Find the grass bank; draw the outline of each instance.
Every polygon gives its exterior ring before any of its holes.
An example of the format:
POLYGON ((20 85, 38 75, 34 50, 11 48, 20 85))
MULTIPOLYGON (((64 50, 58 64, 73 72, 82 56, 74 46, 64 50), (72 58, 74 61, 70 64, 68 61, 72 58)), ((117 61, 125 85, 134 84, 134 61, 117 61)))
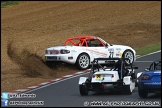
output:
POLYGON ((13 5, 16 5, 20 2, 18 1, 5 1, 1 2, 1 8, 5 8, 13 5))
POLYGON ((146 46, 139 48, 135 48, 135 49, 137 53, 137 55, 145 55, 156 51, 161 50, 161 43, 157 43, 153 44, 150 44, 146 46))

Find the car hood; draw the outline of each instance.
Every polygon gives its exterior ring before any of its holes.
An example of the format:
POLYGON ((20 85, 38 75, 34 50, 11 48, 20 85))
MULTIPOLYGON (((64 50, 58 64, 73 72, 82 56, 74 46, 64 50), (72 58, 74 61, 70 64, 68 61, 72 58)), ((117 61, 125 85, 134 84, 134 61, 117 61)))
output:
POLYGON ((119 48, 123 47, 127 47, 132 49, 130 46, 122 45, 110 44, 114 47, 119 48))
POLYGON ((46 49, 49 50, 54 50, 67 49, 74 47, 77 47, 75 46, 57 46, 53 47, 50 47, 46 49))
POLYGON ((118 50, 123 49, 129 49, 133 51, 135 55, 136 53, 136 52, 132 47, 124 45, 121 45, 111 44, 110 49, 112 47, 118 49, 118 50))

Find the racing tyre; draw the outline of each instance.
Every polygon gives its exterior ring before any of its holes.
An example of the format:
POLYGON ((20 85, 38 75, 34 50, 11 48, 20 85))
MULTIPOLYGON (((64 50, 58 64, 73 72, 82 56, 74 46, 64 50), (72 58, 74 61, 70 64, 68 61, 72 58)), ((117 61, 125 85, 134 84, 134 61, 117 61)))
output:
POLYGON ((144 90, 140 89, 140 87, 138 87, 138 95, 142 98, 147 98, 148 94, 148 92, 144 90))
POLYGON ((90 64, 90 59, 88 55, 84 53, 82 54, 80 54, 77 59, 76 63, 79 69, 83 70, 89 68, 90 64))
POLYGON ((83 96, 88 95, 88 90, 85 85, 79 85, 80 94, 83 96))
POLYGON ((128 49, 129 50, 125 50, 122 56, 124 58, 129 58, 129 60, 125 60, 127 66, 128 65, 129 65, 133 63, 134 59, 134 55, 133 51, 132 51, 128 49))

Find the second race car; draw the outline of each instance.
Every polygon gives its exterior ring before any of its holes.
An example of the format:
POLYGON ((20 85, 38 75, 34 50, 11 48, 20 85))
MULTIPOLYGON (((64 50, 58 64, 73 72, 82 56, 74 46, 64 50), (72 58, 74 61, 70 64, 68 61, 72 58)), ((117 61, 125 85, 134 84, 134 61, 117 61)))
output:
POLYGON ((138 69, 138 67, 133 67, 131 63, 129 66, 126 66, 125 64, 125 60, 129 58, 95 58, 92 64, 91 70, 88 76, 86 77, 80 77, 79 80, 79 86, 80 94, 83 95, 88 95, 89 90, 90 91, 94 91, 97 92, 109 90, 110 91, 114 91, 124 89, 124 91, 125 93, 131 95, 135 87, 136 79, 135 73, 135 69, 138 69), (106 61, 104 65, 99 63, 99 61, 106 61), (117 60, 117 62, 112 62, 115 60, 117 60))
POLYGON ((144 72, 141 72, 137 74, 138 82, 138 93, 141 98, 145 98, 147 97, 149 93, 161 93, 161 60, 157 60, 157 61, 152 62, 150 66, 147 68, 146 68, 144 72))

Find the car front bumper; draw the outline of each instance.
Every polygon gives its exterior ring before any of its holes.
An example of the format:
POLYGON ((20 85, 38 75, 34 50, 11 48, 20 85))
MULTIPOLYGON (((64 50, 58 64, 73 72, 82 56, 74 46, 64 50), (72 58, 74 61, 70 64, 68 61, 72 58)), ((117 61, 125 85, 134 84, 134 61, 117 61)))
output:
POLYGON ((76 61, 73 56, 69 55, 45 55, 45 61, 58 61, 72 64, 75 64, 76 61))

